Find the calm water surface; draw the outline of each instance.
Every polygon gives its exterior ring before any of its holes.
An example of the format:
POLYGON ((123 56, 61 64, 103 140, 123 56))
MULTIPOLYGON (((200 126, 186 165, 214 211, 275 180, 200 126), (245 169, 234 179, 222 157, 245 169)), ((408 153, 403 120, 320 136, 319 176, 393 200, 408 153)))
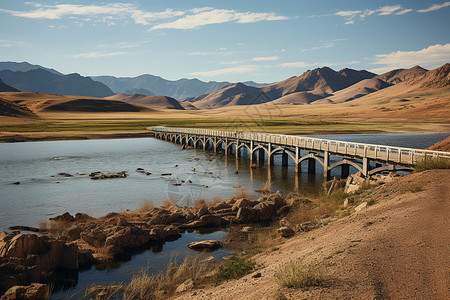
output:
MULTIPOLYGON (((68 211, 72 214, 83 212, 96 217, 112 212, 118 212, 130 209, 137 209, 144 201, 151 200, 156 205, 160 205, 168 196, 181 206, 192 204, 194 200, 201 197, 210 200, 217 196, 223 199, 232 196, 237 188, 244 187, 248 192, 257 194, 255 190, 260 189, 270 179, 273 191, 280 190, 286 193, 296 188, 308 192, 317 191, 323 182, 319 167, 317 174, 311 175, 304 172, 297 177, 292 167, 285 168, 280 166, 280 157, 275 157, 275 165, 269 169, 265 166, 251 170, 245 156, 237 161, 234 158, 199 150, 180 150, 180 146, 151 138, 135 139, 30 142, 24 143, 0 144, 0 231, 6 230, 8 226, 17 225, 38 226, 39 222, 68 211), (87 174, 96 171, 128 171, 128 178, 102 180, 91 180, 87 174), (136 172, 136 168, 143 168, 152 174, 147 176, 136 172), (70 173, 72 177, 56 175, 62 172, 70 173), (186 182, 180 186, 172 185, 182 180, 186 182), (165 172, 172 174, 162 176, 165 172), (21 182, 17 185, 12 183, 21 182)), ((70 291, 71 295, 83 293, 86 286, 94 282, 107 283, 129 281, 131 275, 143 267, 152 272, 162 269, 168 262, 173 251, 177 250, 181 258, 193 252, 184 246, 193 240, 214 239, 222 239, 226 232, 220 231, 212 233, 203 233, 195 232, 185 233, 179 240, 165 243, 163 247, 148 249, 131 257, 129 261, 123 263, 118 267, 99 270, 94 268, 79 273, 77 287, 70 291)), ((314 137, 348 141, 417 148, 425 148, 450 134, 350 134, 348 135, 323 135, 314 137)), ((227 255, 227 250, 215 251, 213 255, 219 258, 227 255)), ((64 293, 54 294, 53 298, 63 297, 64 293)))

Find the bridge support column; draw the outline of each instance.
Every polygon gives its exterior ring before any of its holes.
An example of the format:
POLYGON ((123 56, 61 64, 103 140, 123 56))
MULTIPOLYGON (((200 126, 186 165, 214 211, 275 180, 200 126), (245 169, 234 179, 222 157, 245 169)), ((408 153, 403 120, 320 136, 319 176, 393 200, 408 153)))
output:
POLYGON ((224 155, 227 156, 228 154, 228 140, 226 137, 225 142, 225 150, 224 155))
POLYGON ((368 158, 366 157, 364 157, 363 160, 363 176, 367 177, 370 169, 370 163, 368 158))
POLYGON ((308 173, 311 174, 315 174, 316 168, 316 160, 313 158, 309 158, 307 159, 308 163, 308 173))
POLYGON ((273 158, 272 149, 272 145, 270 142, 268 145, 268 166, 269 166, 273 165, 273 158))
POLYGON ((295 173, 297 174, 301 172, 301 167, 299 163, 300 155, 300 151, 299 147, 296 147, 295 160, 295 173))
POLYGON ((214 153, 217 153, 217 137, 214 137, 214 140, 213 145, 214 143, 213 147, 214 153))
POLYGON ((324 164, 324 176, 325 182, 330 176, 330 172, 328 168, 329 166, 329 155, 328 151, 324 151, 324 156, 323 160, 324 164))
POLYGON ((341 166, 341 178, 347 178, 349 176, 350 170, 350 165, 346 164, 345 164, 341 166))
POLYGON ((282 166, 288 166, 288 154, 284 151, 282 154, 282 166))
POLYGON ((264 162, 265 157, 263 156, 265 156, 264 151, 265 153, 264 149, 260 148, 258 150, 258 160, 260 164, 263 164, 264 162))

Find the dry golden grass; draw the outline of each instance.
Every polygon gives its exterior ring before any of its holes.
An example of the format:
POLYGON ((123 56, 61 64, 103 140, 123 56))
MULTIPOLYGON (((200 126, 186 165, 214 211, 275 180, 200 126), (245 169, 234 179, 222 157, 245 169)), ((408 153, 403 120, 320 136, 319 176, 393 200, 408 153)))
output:
POLYGON ((197 255, 195 256, 189 256, 184 259, 181 264, 176 264, 176 258, 172 258, 166 270, 154 275, 150 275, 147 271, 142 271, 138 274, 134 276, 129 284, 124 285, 123 292, 123 300, 146 299, 157 299, 168 298, 175 293, 177 287, 188 279, 192 279, 194 282, 209 275, 211 276, 216 271, 217 265, 214 261, 206 260, 205 256, 201 255, 197 255))
POLYGON ((324 283, 324 279, 320 265, 312 263, 310 264, 306 264, 300 261, 295 261, 293 260, 281 266, 277 271, 274 276, 277 283, 284 287, 293 288, 304 288, 312 286, 318 286, 324 283))
POLYGON ((141 212, 147 212, 153 209, 154 208, 154 204, 152 200, 144 200, 140 205, 138 211, 141 212))

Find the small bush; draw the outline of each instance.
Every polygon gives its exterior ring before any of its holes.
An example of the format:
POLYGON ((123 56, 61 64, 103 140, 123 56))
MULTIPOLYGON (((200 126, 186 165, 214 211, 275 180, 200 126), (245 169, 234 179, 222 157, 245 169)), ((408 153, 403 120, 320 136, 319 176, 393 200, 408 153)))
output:
POLYGON ((446 158, 428 158, 417 162, 414 166, 414 168, 415 172, 419 172, 427 170, 436 169, 450 169, 450 159, 446 158))
POLYGON ((424 190, 423 186, 421 184, 415 183, 411 183, 404 186, 399 190, 404 193, 410 192, 414 193, 419 192, 424 190))
POLYGON ((251 197, 251 196, 247 191, 245 188, 241 187, 239 188, 237 188, 233 197, 235 199, 240 199, 245 198, 250 199, 251 197))
POLYGON ((300 261, 292 261, 282 266, 275 274, 275 279, 277 283, 284 287, 293 288, 303 288, 311 286, 320 286, 324 280, 319 268, 318 264, 304 264, 300 261))
POLYGON ((368 206, 374 205, 376 203, 375 199, 370 199, 367 203, 368 206))
POLYGON ((255 265, 254 261, 247 258, 239 257, 234 257, 225 261, 220 265, 216 275, 216 277, 219 281, 223 280, 236 279, 240 278, 250 273, 254 269, 255 265))

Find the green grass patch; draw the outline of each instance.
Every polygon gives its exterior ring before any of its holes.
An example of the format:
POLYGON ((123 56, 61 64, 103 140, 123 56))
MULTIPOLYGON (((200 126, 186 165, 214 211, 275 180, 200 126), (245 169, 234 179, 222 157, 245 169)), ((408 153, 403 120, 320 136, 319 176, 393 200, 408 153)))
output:
POLYGON ((402 187, 400 190, 402 193, 406 193, 409 192, 414 193, 419 192, 424 190, 424 189, 423 185, 416 183, 411 183, 402 187))
POLYGON ((249 258, 239 257, 234 257, 225 261, 220 265, 216 275, 216 278, 220 281, 224 280, 237 279, 242 277, 248 274, 253 270, 255 266, 255 262, 249 258))

